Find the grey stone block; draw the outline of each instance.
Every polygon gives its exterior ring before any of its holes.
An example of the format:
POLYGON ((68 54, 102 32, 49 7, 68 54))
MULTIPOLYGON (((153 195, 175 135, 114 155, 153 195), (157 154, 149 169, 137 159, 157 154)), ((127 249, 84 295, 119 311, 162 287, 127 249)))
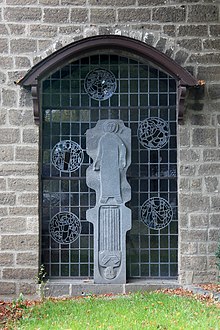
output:
POLYGON ((18 6, 12 7, 14 6, 9 6, 5 8, 4 9, 4 19, 10 22, 22 22, 22 23, 26 22, 30 22, 35 21, 33 22, 40 21, 42 18, 42 12, 41 8, 37 8, 32 6, 31 7, 27 6, 27 7, 22 6, 18 6))
POLYGON ((124 9, 119 8, 118 11, 118 21, 119 23, 136 22, 140 23, 141 22, 145 22, 150 20, 151 13, 150 9, 142 8, 132 8, 126 9, 128 8, 122 8, 124 9))
POLYGON ((187 22, 200 22, 202 23, 207 22, 205 23, 212 22, 217 22, 218 20, 219 14, 219 10, 218 6, 210 4, 211 5, 207 5, 198 4, 194 5, 189 5, 188 8, 188 17, 187 22))
POLYGON ((96 8, 98 9, 91 9, 90 17, 91 23, 103 23, 107 24, 110 23, 114 23, 116 18, 116 11, 112 9, 100 9, 96 8))
POLYGON ((186 6, 177 6, 175 7, 163 7, 152 9, 152 21, 165 22, 170 22, 174 23, 179 22, 184 22, 186 18, 186 6))
POLYGON ((14 282, 10 282, 2 281, 1 279, 0 284, 0 295, 12 295, 16 294, 16 284, 14 282))
POLYGON ((126 178, 126 173, 131 161, 131 130, 125 126, 122 120, 99 120, 94 128, 86 131, 86 146, 88 155, 92 158, 93 162, 87 170, 86 177, 87 185, 96 191, 96 205, 94 208, 87 210, 86 217, 89 222, 93 223, 94 229, 94 279, 95 283, 106 283, 121 284, 126 283, 126 233, 131 227, 131 210, 126 207, 125 203, 131 199, 131 189, 126 178))
POLYGON ((192 145, 196 147, 199 146, 207 146, 212 147, 216 146, 217 141, 216 140, 216 129, 214 128, 194 128, 192 131, 192 145))

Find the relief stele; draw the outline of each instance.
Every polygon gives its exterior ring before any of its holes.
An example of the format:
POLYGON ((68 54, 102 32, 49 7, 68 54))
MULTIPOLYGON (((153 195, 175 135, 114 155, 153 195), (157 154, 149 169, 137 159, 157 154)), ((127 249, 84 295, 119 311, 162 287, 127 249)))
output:
POLYGON ((124 205, 131 199, 131 188, 127 181, 126 174, 128 168, 131 162, 131 133, 130 128, 127 128, 121 120, 115 120, 99 120, 94 128, 87 130, 86 135, 87 152, 94 162, 88 168, 86 173, 87 185, 96 191, 96 204, 94 208, 87 210, 87 220, 93 224, 94 228, 94 283, 110 283, 121 284, 126 283, 126 232, 131 229, 131 210, 124 205))

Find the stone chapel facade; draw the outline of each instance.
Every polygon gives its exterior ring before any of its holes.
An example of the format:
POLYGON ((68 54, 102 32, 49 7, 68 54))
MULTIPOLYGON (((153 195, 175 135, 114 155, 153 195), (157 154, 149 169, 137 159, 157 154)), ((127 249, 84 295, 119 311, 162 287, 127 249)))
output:
POLYGON ((220 2, 216 0, 120 0, 0 0, 0 105, 0 296, 34 295, 36 291, 36 280, 40 265, 44 264, 49 281, 49 294, 78 294, 89 285, 89 292, 93 291, 94 264, 101 280, 98 292, 124 292, 126 284, 115 281, 121 264, 126 265, 126 280, 128 284, 153 280, 173 281, 179 285, 216 281, 218 277, 215 254, 220 237, 220 68, 220 2), (101 136, 111 139, 102 144, 106 147, 112 140, 115 147, 104 154, 111 164, 106 165, 109 170, 115 167, 114 181, 108 186, 107 171, 101 170, 105 159, 99 157, 101 136), (118 225, 122 209, 131 210, 131 228, 118 225), (100 194, 98 216, 102 221, 96 226, 89 210, 96 208, 100 194), (120 241, 122 230, 127 231, 126 244, 120 241), (94 242, 94 228, 97 228, 98 243, 94 242), (94 244, 97 248, 94 256, 94 244), (119 168, 117 173, 116 158, 119 168))

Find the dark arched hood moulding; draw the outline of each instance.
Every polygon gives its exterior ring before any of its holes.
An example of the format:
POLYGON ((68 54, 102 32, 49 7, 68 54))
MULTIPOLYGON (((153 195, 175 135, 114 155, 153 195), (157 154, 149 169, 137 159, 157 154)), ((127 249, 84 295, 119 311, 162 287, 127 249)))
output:
POLYGON ((72 61, 77 57, 81 57, 95 51, 113 49, 116 51, 125 51, 139 56, 154 64, 169 74, 178 81, 178 86, 179 106, 178 104, 179 121, 181 121, 183 116, 183 104, 187 86, 188 87, 195 87, 199 85, 198 81, 188 72, 173 60, 153 47, 150 46, 140 41, 123 36, 111 35, 104 36, 101 35, 97 36, 91 37, 74 42, 58 50, 32 67, 30 71, 21 79, 16 83, 26 88, 31 88, 34 105, 34 112, 35 122, 39 123, 38 83, 45 77, 57 68, 61 67, 72 61))

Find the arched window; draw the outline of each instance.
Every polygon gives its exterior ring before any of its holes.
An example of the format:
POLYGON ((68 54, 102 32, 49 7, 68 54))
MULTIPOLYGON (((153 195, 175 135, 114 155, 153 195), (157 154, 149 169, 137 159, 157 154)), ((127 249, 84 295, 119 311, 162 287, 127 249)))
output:
POLYGON ((86 185, 86 170, 92 162, 86 152, 86 130, 94 127, 99 119, 121 119, 126 127, 131 128, 131 163, 127 175, 132 194, 131 201, 125 205, 132 210, 132 228, 127 235, 127 276, 131 278, 162 277, 169 278, 177 276, 178 266, 178 203, 177 180, 177 120, 182 114, 179 103, 181 92, 188 86, 196 85, 196 80, 183 69, 163 54, 142 43, 125 37, 111 36, 106 37, 100 36, 83 40, 72 44, 53 54, 32 69, 20 82, 22 86, 32 86, 35 106, 35 118, 41 122, 41 248, 42 261, 45 265, 49 277, 88 278, 93 277, 93 227, 86 219, 86 211, 95 206, 95 192, 86 185))

